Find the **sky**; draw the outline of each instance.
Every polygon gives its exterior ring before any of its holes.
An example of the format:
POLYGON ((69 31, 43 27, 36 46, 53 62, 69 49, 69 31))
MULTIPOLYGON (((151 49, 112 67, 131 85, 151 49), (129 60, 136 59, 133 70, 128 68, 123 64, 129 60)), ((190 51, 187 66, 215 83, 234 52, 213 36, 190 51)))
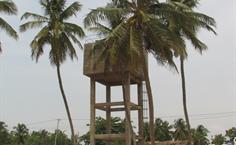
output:
MULTIPOLYGON (((197 10, 215 18, 217 25, 217 36, 204 30, 199 32, 199 38, 207 44, 208 50, 201 55, 193 49, 192 45, 188 45, 188 58, 185 66, 187 90, 188 106, 192 127, 202 124, 208 128, 212 135, 221 133, 225 133, 225 130, 236 126, 236 36, 236 4, 235 0, 202 0, 197 10)), ((0 120, 6 122, 10 129, 18 123, 25 123, 32 130, 46 129, 53 131, 56 127, 56 119, 62 119, 59 126, 60 129, 69 133, 69 128, 63 103, 58 84, 55 67, 52 67, 48 59, 48 50, 46 49, 44 54, 37 63, 31 59, 30 55, 31 51, 29 45, 32 39, 38 30, 34 30, 23 33, 20 33, 20 39, 16 41, 6 36, 4 32, 0 30, 0 41, 2 42, 3 52, 0 56, 0 120)), ((154 59, 150 55, 149 60, 150 75, 153 92, 155 109, 155 117, 160 117, 173 123, 174 120, 183 116, 180 75, 167 67, 159 66, 154 59)), ((67 95, 76 131, 80 135, 88 130, 87 124, 89 123, 89 91, 90 83, 89 78, 83 75, 83 51, 79 49, 77 51, 79 59, 73 62, 68 59, 62 66, 61 70, 65 91, 67 95)), ((17 29, 21 23, 20 16, 26 11, 42 13, 38 0, 30 1, 14 0, 18 7, 19 11, 18 16, 2 16, 17 29)), ((76 18, 71 19, 71 21, 83 26, 83 19, 90 9, 105 5, 108 0, 79 0, 83 4, 83 8, 76 18)), ((103 102, 105 98, 105 87, 98 84, 97 95, 97 102, 103 102)), ((112 100, 121 100, 121 88, 112 88, 112 100)), ((84 43, 93 41, 96 37, 90 34, 82 42, 84 43)), ((132 98, 135 102, 135 87, 132 87, 132 98)), ((137 118, 137 114, 131 113, 135 124, 137 118)), ((103 112, 98 111, 97 116, 104 116, 103 112)), ((69 5, 74 0, 68 0, 69 5)), ((123 115, 119 113, 114 115, 119 116, 123 115)), ((179 65, 177 59, 176 64, 179 65)))

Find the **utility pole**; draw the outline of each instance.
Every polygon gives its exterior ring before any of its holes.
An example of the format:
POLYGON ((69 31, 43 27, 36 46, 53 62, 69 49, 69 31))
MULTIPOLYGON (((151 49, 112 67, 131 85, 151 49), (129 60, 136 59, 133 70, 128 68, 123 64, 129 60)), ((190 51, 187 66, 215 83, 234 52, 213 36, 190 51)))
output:
POLYGON ((54 145, 57 145, 57 136, 58 134, 59 124, 61 120, 62 119, 57 119, 57 127, 55 131, 55 141, 54 145))

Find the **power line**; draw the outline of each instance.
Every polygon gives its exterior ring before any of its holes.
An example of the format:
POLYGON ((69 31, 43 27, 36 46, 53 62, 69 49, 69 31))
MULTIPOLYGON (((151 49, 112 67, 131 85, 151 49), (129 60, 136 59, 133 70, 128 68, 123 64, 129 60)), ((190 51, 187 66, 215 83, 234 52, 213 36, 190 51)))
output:
MULTIPOLYGON (((203 116, 201 117, 208 116, 220 115, 231 114, 235 114, 236 116, 236 111, 232 111, 234 112, 224 112, 212 113, 198 114, 192 114, 188 116, 193 117, 200 117, 203 116)), ((182 115, 171 115, 169 116, 161 116, 158 118, 167 118, 165 119, 172 118, 176 118, 184 116, 182 115)))
POLYGON ((236 117, 236 116, 230 115, 225 115, 227 116, 223 115, 225 116, 217 116, 213 117, 215 116, 209 117, 199 118, 193 119, 191 119, 195 121, 202 120, 215 119, 228 118, 236 117))
POLYGON ((40 124, 51 122, 57 121, 57 119, 50 119, 52 120, 47 120, 35 122, 25 124, 28 126, 40 124))
MULTIPOLYGON (((212 113, 196 114, 188 115, 193 118, 191 119, 193 120, 199 120, 210 119, 221 118, 232 117, 236 117, 236 111, 231 111, 233 112, 222 112, 212 113)), ((59 120, 57 119, 53 119, 49 120, 46 120, 35 122, 25 124, 28 126, 42 124, 50 122, 55 122, 59 120)), ((184 116, 182 115, 171 115, 169 116, 161 116, 157 118, 161 118, 168 119, 174 118, 178 118, 184 116)), ((82 121, 88 121, 91 119, 87 118, 75 118, 71 120, 82 121)), ((65 121, 69 119, 63 118, 65 119, 60 119, 61 121, 65 121)))

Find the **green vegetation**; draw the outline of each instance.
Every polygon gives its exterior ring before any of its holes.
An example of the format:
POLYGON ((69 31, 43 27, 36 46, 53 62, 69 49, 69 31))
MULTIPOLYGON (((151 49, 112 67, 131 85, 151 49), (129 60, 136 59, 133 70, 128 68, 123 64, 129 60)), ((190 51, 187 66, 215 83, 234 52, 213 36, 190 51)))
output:
MULTIPOLYGON (((56 145, 73 145, 71 140, 62 130, 57 130, 53 133, 49 132, 46 130, 34 131, 30 132, 28 128, 23 124, 19 124, 15 127, 13 127, 13 130, 9 131, 7 126, 4 122, 0 122, 0 144, 3 145, 55 145, 55 139, 56 141, 56 145)), ((167 121, 158 118, 155 122, 155 138, 157 141, 184 140, 188 140, 188 131, 186 122, 182 119, 179 119, 174 122, 174 124, 171 124, 167 121)), ((210 142, 209 138, 208 140, 209 132, 203 125, 200 125, 195 128, 191 129, 193 140, 194 145, 207 145, 211 142, 217 145, 221 145, 224 143, 231 141, 231 135, 236 134, 235 127, 229 129, 225 131, 225 136, 221 134, 214 136, 210 142)), ((116 118, 112 118, 112 133, 125 133, 125 121, 118 117, 114 117, 116 118)), ((106 132, 106 120, 98 116, 96 119, 97 126, 96 127, 96 133, 100 133, 102 134, 106 132)), ((76 137, 76 141, 85 145, 89 145, 89 136, 90 138, 89 131, 80 137, 76 137)), ((145 136, 145 140, 149 142, 149 137, 150 139, 148 128, 149 124, 145 123, 144 130, 146 130, 144 134, 145 136)), ((117 141, 112 144, 119 145, 124 145, 124 142, 120 141, 117 141)), ((105 142, 101 141, 97 141, 95 145, 105 145, 105 142)))
MULTIPOLYGON (((177 17, 173 16, 168 16, 166 19, 168 28, 181 37, 186 38, 184 39, 189 40, 196 50, 197 50, 201 53, 203 52, 202 51, 207 49, 207 46, 197 38, 197 33, 200 28, 208 29, 206 30, 211 31, 216 34, 216 33, 213 28, 216 24, 214 19, 204 14, 196 12, 193 9, 198 6, 199 0, 170 0, 169 2, 173 5, 175 5, 176 9, 179 13, 181 13, 182 14, 177 17)), ((185 80, 184 65, 184 60, 186 59, 187 55, 187 54, 180 56, 180 65, 181 77, 182 87, 183 103, 183 107, 186 121, 188 129, 188 140, 190 144, 192 142, 191 127, 188 115, 187 105, 186 86, 185 80)))
POLYGON ((32 20, 21 25, 20 28, 21 32, 25 32, 26 30, 39 27, 42 28, 35 37, 31 43, 32 53, 32 58, 37 60, 42 55, 44 51, 43 51, 47 44, 51 47, 49 54, 49 59, 52 65, 55 65, 57 69, 58 82, 63 99, 69 121, 74 145, 76 144, 75 137, 74 129, 69 108, 66 95, 63 86, 60 69, 61 64, 65 61, 68 55, 72 59, 77 58, 76 51, 72 41, 76 44, 81 48, 83 47, 78 38, 83 38, 85 35, 81 27, 76 24, 70 23, 66 21, 73 16, 80 10, 82 6, 79 2, 75 2, 66 8, 66 0, 40 0, 40 4, 44 11, 44 15, 37 14, 29 12, 26 12, 21 18, 22 20, 31 18, 32 20))
MULTIPOLYGON (((1 0, 0 3, 0 14, 3 13, 9 15, 16 15, 18 10, 17 11, 17 7, 13 1, 9 0, 1 0)), ((15 39, 19 38, 18 37, 17 32, 13 29, 11 25, 9 24, 0 16, 0 29, 5 31, 9 36, 15 39)), ((0 52, 2 51, 1 42, 0 43, 0 52)))
POLYGON ((12 131, 8 131, 7 126, 4 122, 0 122, 0 144, 3 145, 55 145, 55 136, 57 135, 56 145, 72 145, 72 143, 65 133, 59 130, 56 130, 55 133, 51 133, 45 130, 44 130, 29 132, 29 129, 23 124, 19 124, 15 127, 14 127, 12 131))
POLYGON ((216 145, 222 145, 226 140, 225 136, 224 136, 221 134, 217 135, 215 135, 212 141, 212 143, 214 143, 216 145))

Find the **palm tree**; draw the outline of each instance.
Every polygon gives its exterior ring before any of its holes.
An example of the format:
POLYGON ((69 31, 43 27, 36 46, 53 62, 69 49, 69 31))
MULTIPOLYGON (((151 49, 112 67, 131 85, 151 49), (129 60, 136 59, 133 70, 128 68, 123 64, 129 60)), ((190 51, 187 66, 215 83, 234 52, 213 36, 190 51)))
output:
POLYGON ((44 15, 27 12, 22 16, 22 20, 25 19, 31 18, 34 19, 21 25, 20 28, 21 32, 25 31, 32 28, 38 28, 38 27, 42 28, 37 34, 31 43, 32 53, 32 57, 37 62, 39 57, 44 53, 44 49, 47 44, 51 46, 49 54, 49 59, 51 64, 56 66, 57 72, 58 81, 61 93, 63 99, 67 114, 71 130, 72 138, 74 144, 76 144, 76 140, 71 116, 68 103, 67 102, 67 98, 64 91, 63 86, 60 70, 61 64, 65 61, 68 55, 72 59, 77 58, 76 51, 72 41, 76 44, 82 49, 82 46, 78 38, 83 38, 85 35, 81 27, 76 24, 65 22, 74 15, 76 15, 77 11, 81 10, 82 5, 78 2, 73 2, 70 6, 66 7, 66 0, 40 0, 40 4, 44 11, 44 15))
POLYGON ((212 140, 212 144, 219 145, 221 145, 225 143, 226 141, 226 137, 224 135, 220 134, 217 135, 216 134, 212 140))
MULTIPOLYGON (((174 32, 178 35, 184 37, 189 40, 195 48, 196 49, 197 49, 201 54, 203 50, 207 49, 207 46, 197 38, 197 33, 200 27, 208 30, 211 31, 216 34, 216 33, 213 28, 216 24, 214 19, 208 16, 201 13, 195 12, 193 10, 198 4, 199 0, 170 0, 169 2, 173 5, 175 6, 177 11, 182 14, 177 17, 169 16, 166 18, 168 22, 168 26, 170 30, 174 32)), ((188 129, 188 136, 189 142, 192 142, 191 129, 190 123, 188 115, 187 105, 186 88, 185 80, 184 65, 184 61, 186 57, 186 56, 181 55, 183 56, 180 56, 180 64, 181 78, 182 86, 183 104, 184 114, 188 129)))
POLYGON ((175 67, 173 60, 173 51, 177 54, 181 55, 185 53, 184 46, 184 41, 179 37, 170 31, 159 19, 159 15, 163 15, 167 14, 174 13, 174 11, 167 11, 164 9, 159 9, 160 6, 165 6, 168 4, 162 4, 157 1, 151 0, 152 1, 142 0, 131 0, 133 1, 125 0, 116 0, 117 3, 122 4, 122 7, 112 7, 98 8, 90 12, 85 19, 85 26, 97 25, 99 20, 120 20, 120 23, 111 30, 99 45, 102 45, 108 53, 106 56, 110 58, 110 60, 116 63, 123 64, 128 64, 132 61, 138 61, 142 63, 148 96, 149 101, 150 135, 150 139, 153 145, 154 143, 154 114, 153 97, 150 82, 147 63, 145 57, 146 52, 153 54, 157 61, 163 64, 168 64, 175 67))
POLYGON ((188 131, 186 123, 183 119, 179 119, 177 120, 176 120, 173 127, 175 128, 173 129, 175 129, 173 133, 173 137, 175 140, 179 140, 183 141, 188 139, 188 131))
POLYGON ((209 141, 208 136, 209 131, 202 125, 200 125, 195 129, 193 129, 193 139, 194 145, 209 145, 209 141))
MULTIPOLYGON (((15 4, 15 3, 10 0, 0 0, 0 13, 4 13, 8 15, 16 15, 17 13, 17 8, 15 4)), ((0 29, 4 30, 9 36, 15 39, 19 38, 18 37, 17 33, 10 24, 8 24, 1 16, 0 19, 0 29)), ((2 51, 1 42, 0 43, 0 52, 2 51)))
POLYGON ((158 141, 168 141, 172 140, 172 131, 171 131, 173 127, 173 126, 169 124, 169 122, 161 120, 163 119, 158 118, 155 120, 155 133, 156 131, 155 136, 156 134, 155 139, 158 141))
POLYGON ((4 122, 0 121, 0 144, 10 144, 11 140, 10 141, 10 136, 9 132, 7 128, 8 127, 4 122))
POLYGON ((25 127, 27 126, 23 124, 19 124, 12 129, 16 130, 12 132, 15 138, 15 140, 17 144, 21 144, 24 145, 24 144, 29 133, 29 131, 27 127, 25 127))
POLYGON ((233 127, 231 128, 227 130, 226 131, 226 132, 225 136, 229 138, 229 141, 233 142, 235 137, 236 137, 236 127, 233 127))

